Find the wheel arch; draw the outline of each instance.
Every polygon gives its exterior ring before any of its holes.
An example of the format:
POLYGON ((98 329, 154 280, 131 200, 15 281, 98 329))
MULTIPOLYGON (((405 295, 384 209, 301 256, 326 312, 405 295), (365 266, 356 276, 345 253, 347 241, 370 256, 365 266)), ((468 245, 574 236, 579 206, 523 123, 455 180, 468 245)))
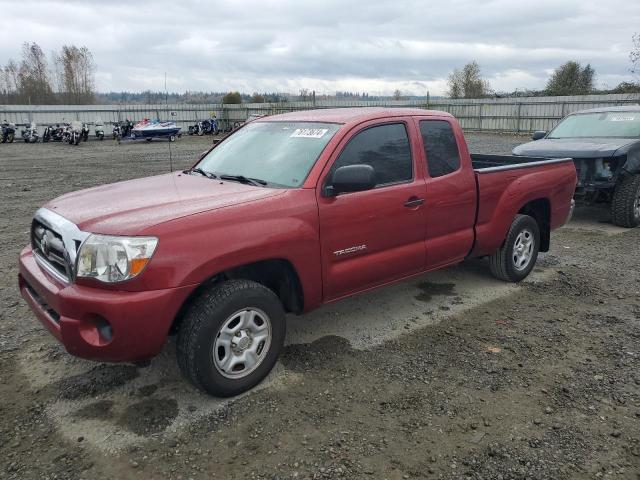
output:
POLYGON ((520 214, 531 216, 538 224, 540 232, 540 246, 539 251, 544 252, 549 251, 550 245, 551 219, 551 204, 549 198, 539 198, 527 202, 517 213, 520 214))
POLYGON ((201 293, 213 284, 227 280, 236 279, 252 280, 265 286, 275 293, 281 301, 286 312, 300 314, 304 309, 304 295, 301 281, 298 273, 294 266, 289 260, 280 258, 261 260, 228 268, 210 276, 194 289, 183 303, 170 328, 172 334, 177 332, 186 312, 195 299, 199 297, 201 293))

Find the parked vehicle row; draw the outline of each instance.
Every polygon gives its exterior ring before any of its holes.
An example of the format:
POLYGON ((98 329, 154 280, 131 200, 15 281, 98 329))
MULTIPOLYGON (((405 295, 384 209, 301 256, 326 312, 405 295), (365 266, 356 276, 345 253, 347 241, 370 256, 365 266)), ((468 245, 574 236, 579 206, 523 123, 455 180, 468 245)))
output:
MULTIPOLYGON (((145 119, 135 124, 128 119, 123 122, 118 122, 113 125, 112 132, 113 139, 118 141, 143 139, 150 140, 157 138, 166 138, 173 141, 180 136, 180 129, 175 122, 167 122, 145 119)), ((82 141, 88 141, 91 136, 91 130, 89 124, 78 121, 53 125, 45 125, 42 130, 42 142, 65 142, 77 146, 82 141)), ((36 143, 41 139, 36 124, 32 122, 25 128, 21 130, 21 137, 27 143, 36 143)), ((16 125, 5 121, 2 125, 2 143, 11 143, 15 140, 16 125)), ((104 123, 99 120, 94 123, 94 139, 101 141, 105 139, 104 123)), ((209 124, 205 123, 204 129, 212 129, 217 133, 215 123, 209 124)))
MULTIPOLYGON (((43 144, 50 141, 57 142, 64 142, 73 145, 77 145, 82 141, 88 141, 90 136, 90 128, 88 124, 77 121, 73 122, 53 125, 48 125, 44 126, 41 138, 36 124, 32 122, 25 128, 21 130, 21 136, 25 143, 37 143, 42 138, 43 144)), ((2 143, 12 143, 15 138, 15 125, 4 122, 2 125, 2 143)), ((102 122, 95 122, 95 138, 101 141, 104 137, 104 128, 102 122)))

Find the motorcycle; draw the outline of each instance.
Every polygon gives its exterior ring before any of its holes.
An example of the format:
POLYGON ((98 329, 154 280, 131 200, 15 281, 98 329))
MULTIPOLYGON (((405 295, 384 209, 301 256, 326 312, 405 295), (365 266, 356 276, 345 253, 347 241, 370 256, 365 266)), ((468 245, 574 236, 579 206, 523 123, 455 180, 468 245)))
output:
POLYGON ((1 126, 1 143, 11 143, 14 141, 16 128, 15 124, 10 123, 5 120, 1 126))
POLYGON ((112 134, 114 140, 118 140, 129 137, 131 135, 131 131, 133 127, 133 123, 128 119, 124 122, 114 123, 112 134))
POLYGON ((43 133, 42 138, 43 143, 49 142, 52 138, 54 127, 50 126, 45 126, 44 129, 43 133))
POLYGON ((29 127, 21 131, 21 135, 25 143, 38 143, 39 137, 35 123, 31 122, 29 127))
POLYGON ((69 124, 65 124, 67 123, 61 125, 57 123, 55 127, 51 127, 51 140, 60 142, 67 141, 67 129, 69 128, 69 124))
POLYGON ((103 122, 99 120, 95 122, 95 138, 101 141, 104 139, 104 127, 103 122))
POLYGON ((81 122, 77 121, 73 121, 64 131, 63 141, 65 141, 71 145, 79 145, 82 138, 82 126, 81 122))
POLYGON ((213 118, 199 121, 194 125, 188 127, 188 131, 189 135, 196 135, 201 136, 207 134, 218 134, 219 130, 218 126, 217 119, 213 118))
POLYGON ((80 136, 82 141, 88 141, 89 135, 89 128, 88 124, 84 123, 82 123, 81 126, 80 136))

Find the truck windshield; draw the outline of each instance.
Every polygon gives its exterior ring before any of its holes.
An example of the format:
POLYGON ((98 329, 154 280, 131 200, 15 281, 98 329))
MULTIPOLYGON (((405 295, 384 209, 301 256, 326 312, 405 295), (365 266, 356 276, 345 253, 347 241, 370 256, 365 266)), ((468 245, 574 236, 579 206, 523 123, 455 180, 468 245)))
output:
POLYGON ((297 187, 301 185, 324 148, 341 125, 326 123, 296 122, 265 122, 255 121, 248 124, 218 145, 198 163, 197 168, 220 175, 231 175, 263 180, 274 186, 287 187, 297 187))
POLYGON ((582 114, 578 114, 569 116, 562 121, 552 130, 547 138, 581 138, 592 137, 631 138, 640 136, 640 111, 636 112, 630 111, 613 111, 611 112, 605 112, 582 114))

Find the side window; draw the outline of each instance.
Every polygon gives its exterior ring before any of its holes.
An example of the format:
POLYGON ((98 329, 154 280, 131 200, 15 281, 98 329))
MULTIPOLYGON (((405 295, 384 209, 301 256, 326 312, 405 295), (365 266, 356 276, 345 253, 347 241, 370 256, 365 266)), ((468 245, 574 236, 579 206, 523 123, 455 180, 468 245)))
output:
POLYGON ((337 168, 356 164, 365 164, 370 165, 374 168, 376 175, 376 185, 381 185, 411 181, 413 177, 413 164, 407 131, 404 124, 386 124, 369 128, 359 133, 351 139, 333 165, 330 173, 330 177, 337 168))
POLYGON ((449 122, 440 120, 426 120, 419 123, 427 160, 429 175, 433 178, 443 176, 457 171, 460 167, 460 158, 458 148, 453 130, 449 122))

